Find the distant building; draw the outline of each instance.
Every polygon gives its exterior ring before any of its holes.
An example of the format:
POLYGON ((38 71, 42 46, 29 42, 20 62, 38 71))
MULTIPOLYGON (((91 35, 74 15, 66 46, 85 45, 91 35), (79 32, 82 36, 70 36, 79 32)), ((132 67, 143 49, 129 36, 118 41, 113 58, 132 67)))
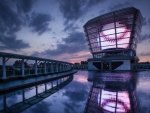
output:
POLYGON ((75 69, 79 69, 83 70, 88 68, 88 62, 86 61, 81 61, 81 63, 74 63, 73 68, 75 69))

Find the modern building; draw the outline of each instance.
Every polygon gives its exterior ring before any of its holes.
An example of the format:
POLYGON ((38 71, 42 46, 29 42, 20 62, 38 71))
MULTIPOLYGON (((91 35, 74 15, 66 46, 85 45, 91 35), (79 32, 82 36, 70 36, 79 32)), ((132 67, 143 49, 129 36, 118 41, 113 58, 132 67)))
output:
POLYGON ((137 63, 139 59, 136 55, 136 50, 139 37, 141 31, 142 17, 142 16, 139 10, 133 7, 129 7, 122 9, 118 10, 105 14, 99 16, 88 21, 84 26, 84 30, 88 43, 91 52, 93 56, 93 58, 88 59, 88 69, 91 70, 103 70, 101 71, 108 70, 112 71, 115 70, 133 70, 132 66, 137 63))

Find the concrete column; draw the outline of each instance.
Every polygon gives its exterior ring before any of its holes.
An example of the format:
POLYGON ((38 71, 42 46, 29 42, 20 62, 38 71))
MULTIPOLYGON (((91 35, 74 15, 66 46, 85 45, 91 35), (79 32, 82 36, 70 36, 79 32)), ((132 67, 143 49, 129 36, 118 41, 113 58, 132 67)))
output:
POLYGON ((51 62, 51 70, 52 74, 54 71, 53 66, 53 62, 51 62))
POLYGON ((63 71, 65 71, 65 65, 63 63, 63 71))
POLYGON ((62 72, 61 63, 60 64, 59 68, 60 66, 60 72, 62 72))
POLYGON ((38 86, 36 84, 35 89, 36 87, 36 97, 38 94, 38 86))
POLYGON ((47 84, 45 82, 45 91, 47 91, 47 84))
POLYGON ((35 75, 37 75, 37 60, 35 60, 35 75))
POLYGON ((51 88, 53 88, 53 80, 51 83, 51 88))
POLYGON ((23 88, 22 90, 22 100, 24 103, 25 99, 25 92, 23 88))
POLYGON ((46 60, 44 63, 44 74, 48 73, 46 71, 46 60))
POLYGON ((3 69, 3 77, 1 78, 6 79, 6 70, 5 61, 5 57, 2 57, 3 69))
POLYGON ((56 61, 56 71, 58 74, 58 63, 56 61))
POLYGON ((22 63, 21 61, 22 65, 21 69, 22 67, 22 77, 24 77, 24 59, 22 59, 22 63))

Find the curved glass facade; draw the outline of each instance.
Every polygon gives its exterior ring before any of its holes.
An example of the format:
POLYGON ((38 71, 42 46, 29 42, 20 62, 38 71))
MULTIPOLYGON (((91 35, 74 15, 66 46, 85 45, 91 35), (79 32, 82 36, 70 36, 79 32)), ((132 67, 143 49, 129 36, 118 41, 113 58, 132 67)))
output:
POLYGON ((99 58, 103 56, 110 56, 121 55, 132 56, 136 56, 136 50, 139 36, 141 29, 141 22, 142 18, 141 14, 139 10, 132 7, 128 7, 130 8, 127 8, 119 10, 102 15, 90 20, 84 25, 84 29, 87 39, 89 43, 89 47, 94 58, 99 58))

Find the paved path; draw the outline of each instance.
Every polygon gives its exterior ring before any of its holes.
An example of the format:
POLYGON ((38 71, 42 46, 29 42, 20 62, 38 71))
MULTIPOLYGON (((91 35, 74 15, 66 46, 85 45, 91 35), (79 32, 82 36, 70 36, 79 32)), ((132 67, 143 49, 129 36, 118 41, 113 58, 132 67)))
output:
POLYGON ((9 90, 13 88, 19 88, 25 86, 29 84, 32 84, 47 80, 51 80, 59 78, 67 75, 72 74, 76 72, 76 70, 71 70, 73 71, 69 71, 67 72, 61 73, 50 75, 40 76, 36 77, 28 78, 17 80, 5 82, 0 82, 0 92, 6 90, 4 91, 9 90))

